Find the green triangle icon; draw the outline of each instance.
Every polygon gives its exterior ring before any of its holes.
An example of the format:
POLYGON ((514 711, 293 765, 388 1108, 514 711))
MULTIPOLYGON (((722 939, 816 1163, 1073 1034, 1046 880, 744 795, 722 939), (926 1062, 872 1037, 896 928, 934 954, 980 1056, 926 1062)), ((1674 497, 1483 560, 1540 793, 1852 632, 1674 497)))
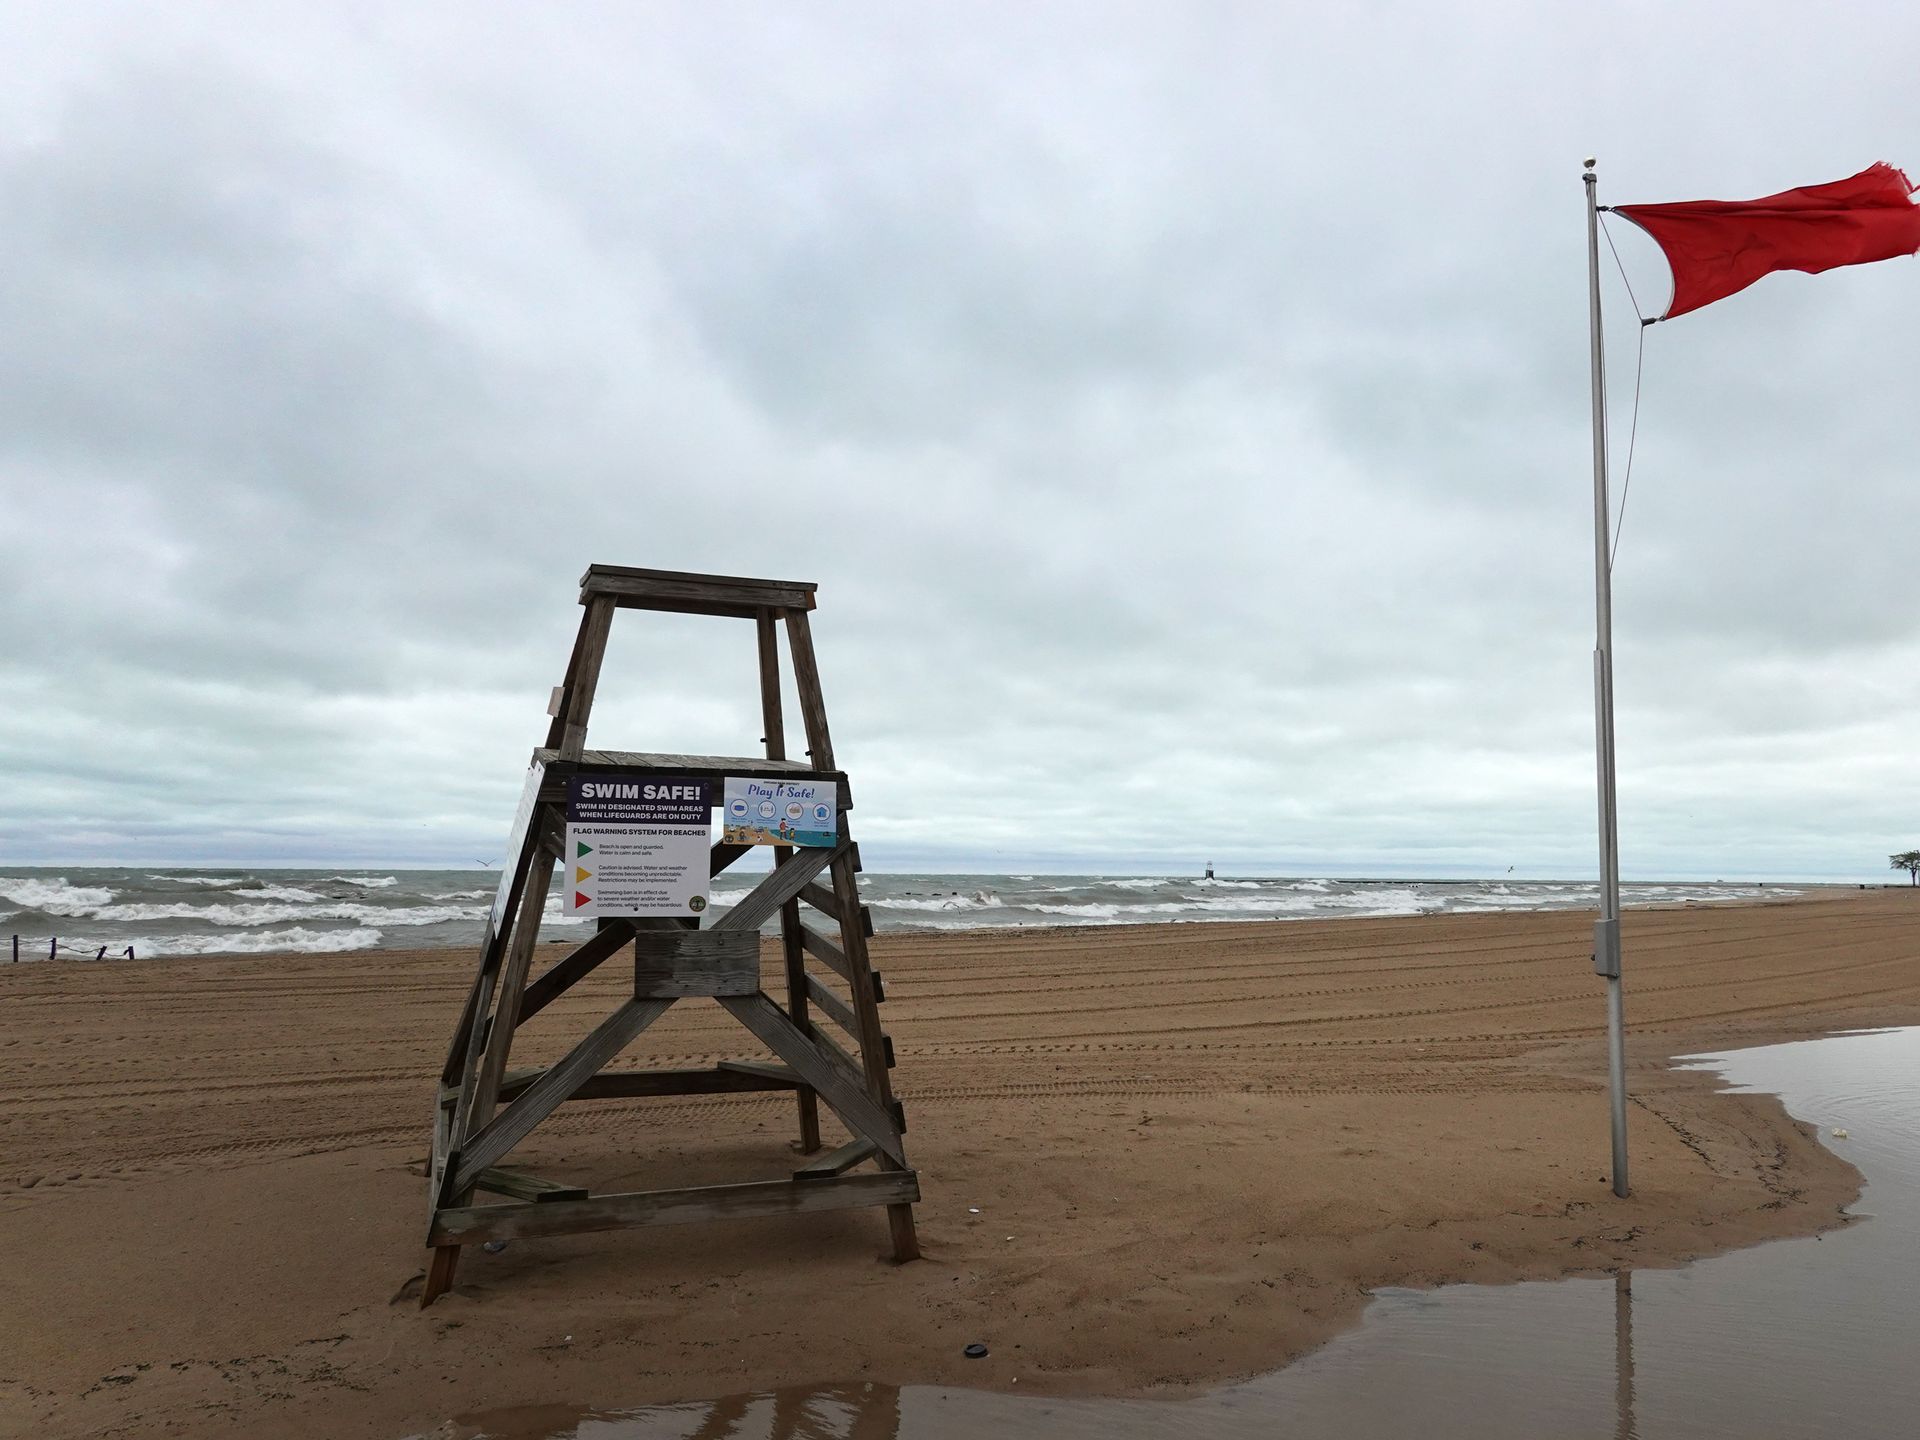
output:
POLYGON ((576 858, 583 857, 593 852, 593 848, 584 842, 576 841, 577 851, 576 858))

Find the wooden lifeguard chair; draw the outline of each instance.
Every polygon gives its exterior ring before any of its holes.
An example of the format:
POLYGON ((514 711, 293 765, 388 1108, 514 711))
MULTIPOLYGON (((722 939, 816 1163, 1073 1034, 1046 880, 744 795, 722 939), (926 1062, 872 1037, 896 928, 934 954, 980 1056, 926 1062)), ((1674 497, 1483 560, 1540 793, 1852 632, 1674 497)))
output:
MULTIPOLYGON (((581 581, 582 620, 563 684, 553 691, 546 745, 535 750, 475 976, 448 1051, 435 1105, 429 1173, 429 1264, 421 1296, 423 1309, 451 1287, 461 1246, 488 1240, 876 1205, 887 1206, 894 1257, 918 1257, 912 1206, 921 1196, 903 1144, 904 1112, 891 1091, 892 1046, 880 1025, 881 978, 868 964, 871 920, 856 891, 859 856, 848 827, 849 787, 835 762, 810 631, 814 584, 593 565, 581 581), (775 846, 772 871, 711 927, 701 931, 699 916, 602 919, 593 935, 530 980, 540 920, 564 841, 567 780, 582 773, 620 777, 770 778, 826 782, 837 791, 837 843, 809 848, 775 846), (800 1152, 818 1157, 782 1178, 756 1182, 601 1195, 502 1165, 512 1150, 563 1103, 601 1099, 788 1090, 797 1096, 800 1152), (585 750, 586 730, 614 613, 622 608, 748 619, 756 624, 765 755, 745 758, 585 750), (778 1058, 721 1062, 712 1069, 606 1070, 677 999, 713 998, 778 1058), (608 959, 632 950, 635 983, 612 1012, 553 1065, 519 1073, 507 1068, 516 1029, 608 959), (807 739, 805 762, 786 758, 778 634, 784 628, 807 739), (778 915, 785 1005, 761 985, 759 929, 778 915), (822 1156, 818 1101, 824 1100, 853 1138, 822 1156), (475 1203, 476 1192, 506 1198, 501 1203, 475 1203)), ((722 842, 711 847, 708 871, 715 876, 753 847, 722 842)))

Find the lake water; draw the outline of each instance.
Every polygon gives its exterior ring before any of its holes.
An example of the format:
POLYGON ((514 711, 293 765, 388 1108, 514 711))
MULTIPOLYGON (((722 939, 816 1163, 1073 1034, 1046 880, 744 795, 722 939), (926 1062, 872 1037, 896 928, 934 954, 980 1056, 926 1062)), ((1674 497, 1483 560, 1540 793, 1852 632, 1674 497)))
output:
MULTIPOLYGON (((0 943, 22 961, 203 954, 324 953, 382 948, 476 947, 499 881, 499 870, 478 863, 466 870, 11 868, 0 870, 0 943)), ((1598 888, 1587 882, 1523 880, 1377 880, 1322 877, 1191 877, 868 873, 859 877, 862 895, 882 931, 1301 919, 1500 911, 1595 909, 1598 888)), ((1792 898, 1806 886, 1715 881, 1629 884, 1622 888, 1626 905, 1708 903, 1792 898)), ((756 855, 718 877, 708 919, 719 918, 761 879, 767 859, 756 855)), ((558 887, 549 896, 541 931, 543 940, 579 942, 595 922, 565 917, 558 887)))
POLYGON ((951 1440, 989 1435, 998 1440, 1126 1440, 1176 1436, 1200 1440, 1598 1440, 1734 1437, 1744 1440, 1911 1438, 1920 1431, 1920 1027, 1693 1057, 1689 1064, 1721 1072, 1731 1089, 1773 1092, 1866 1175, 1855 1224, 1820 1237, 1775 1242, 1673 1269, 1496 1287, 1379 1291, 1359 1327, 1284 1370, 1187 1400, 1050 1399, 933 1386, 829 1385, 612 1413, 543 1411, 463 1417, 454 1434, 498 1440, 951 1440))

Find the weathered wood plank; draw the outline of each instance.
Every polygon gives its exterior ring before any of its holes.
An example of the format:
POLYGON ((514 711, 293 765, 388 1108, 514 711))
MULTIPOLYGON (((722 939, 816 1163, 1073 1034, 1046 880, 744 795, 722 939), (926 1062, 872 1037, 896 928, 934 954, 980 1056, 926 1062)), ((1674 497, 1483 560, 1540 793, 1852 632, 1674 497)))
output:
POLYGON ((832 1060, 843 1068, 849 1079, 858 1084, 864 1080, 862 1064, 856 1059, 829 1034, 816 1024, 809 1022, 805 1031, 832 1060))
POLYGON ((546 746, 557 751, 563 740, 565 731, 567 699, 579 670, 586 649, 591 617, 583 602, 582 615, 570 653, 562 684, 555 689, 559 692, 559 706, 549 711, 551 717, 546 746))
POLYGON ((728 616, 750 615, 763 608, 810 610, 816 605, 814 582, 773 580, 594 565, 581 578, 581 597, 608 597, 623 608, 657 609, 728 616))
MULTIPOLYGON (((787 980, 787 1013, 803 1026, 810 1024, 807 987, 809 979, 800 940, 801 925, 797 901, 790 900, 782 905, 780 912, 782 958, 787 980)), ((812 1088, 803 1086, 796 1094, 799 1135, 798 1148, 801 1153, 810 1155, 820 1151, 821 1141, 818 1100, 812 1088)))
POLYGON ((750 619, 762 608, 756 604, 715 603, 708 601, 657 598, 638 603, 622 599, 616 596, 613 601, 622 608, 659 612, 742 619, 750 619))
POLYGON ((479 1174, 475 1182, 475 1189, 534 1203, 548 1203, 559 1200, 580 1200, 588 1197, 590 1191, 585 1187, 565 1184, 515 1169, 493 1167, 479 1174))
MULTIPOLYGON (((864 924, 842 926, 841 937, 853 975, 851 990, 860 1025, 860 1047, 869 1096, 884 1107, 904 1134, 904 1114, 893 1096, 889 1068, 892 1058, 879 1018, 864 924)), ((857 875, 860 860, 856 848, 852 854, 837 855, 832 867, 832 888, 844 914, 865 916, 865 908, 860 904, 857 875)), ((921 1255, 911 1205, 899 1204, 886 1207, 895 1259, 904 1263, 921 1255)), ((903 1145, 878 1161, 883 1171, 896 1164, 904 1170, 907 1166, 903 1145)))
POLYGON ((495 1165, 532 1129, 668 1009, 673 1002, 665 1000, 628 1000, 488 1123, 456 1150, 442 1194, 445 1199, 465 1194, 479 1173, 495 1165))
MULTIPOLYGON (((785 611, 769 608, 758 611, 755 616, 763 721, 763 747, 770 761, 785 761, 786 750, 779 650, 779 619, 785 611)), ((782 963, 786 974, 789 1013, 804 1021, 806 1008, 804 955, 799 942, 799 902, 790 899, 780 907, 782 963)), ((800 1152, 813 1155, 821 1146, 817 1098, 810 1088, 802 1086, 795 1091, 800 1152)), ((791 847, 775 846, 774 853, 776 866, 789 859, 791 847)))
POLYGON ((910 1204, 920 1198, 916 1174, 910 1170, 846 1175, 804 1182, 789 1180, 600 1196, 549 1204, 481 1205, 443 1209, 436 1214, 429 1243, 456 1247, 491 1239, 519 1239, 642 1226, 767 1217, 879 1205, 910 1204))
POLYGON ((453 1140, 457 1146, 474 1126, 483 1126, 492 1117, 520 1017, 528 973, 554 869, 553 864, 564 844, 557 846, 542 845, 535 854, 508 943, 494 1015, 486 1037, 484 1055, 474 1082, 470 1113, 463 1118, 457 1111, 453 1140))
POLYGON ((768 761, 785 762, 786 756, 778 639, 773 609, 763 609, 755 615, 763 730, 762 742, 768 761))
POLYGON ((808 974, 805 978, 809 1002, 837 1024, 857 1043, 859 1032, 858 1021, 852 1009, 814 976, 808 974))
MULTIPOLYGON (((430 1149, 426 1174, 431 1181, 436 1181, 448 1152, 451 1126, 457 1094, 446 1087, 442 1087, 439 1100, 435 1107, 431 1133, 430 1149)), ((434 1189, 430 1183, 430 1195, 434 1189)))
POLYGON ((426 1309, 441 1295, 451 1288, 456 1271, 461 1247, 455 1244, 434 1246, 424 1279, 419 1305, 422 1310, 426 1309))
POLYGON ((790 1066, 773 1062, 744 1060, 723 1060, 717 1063, 721 1070, 739 1073, 743 1075, 763 1077, 769 1081, 789 1087, 797 1087, 806 1083, 790 1066))
POLYGON ((804 887, 800 897, 813 907, 836 921, 842 921, 837 901, 830 890, 816 882, 804 887))
POLYGON ((813 848, 798 850, 786 861, 778 864, 760 883, 713 925, 713 931, 755 930, 798 894, 799 889, 833 861, 844 850, 843 846, 835 849, 813 848))
MULTIPOLYGON (((809 977, 805 968, 804 929, 798 897, 782 903, 780 914, 782 955, 787 978, 787 1012, 803 1032, 811 1026, 808 991, 809 977)), ((797 1108, 800 1134, 798 1148, 802 1154, 813 1155, 821 1149, 822 1142, 817 1094, 808 1086, 797 1092, 797 1108)), ((789 847, 775 847, 776 865, 784 862, 791 854, 789 847)), ((767 634, 771 640, 773 616, 769 615, 766 622, 767 634)), ((809 881, 800 892, 820 888, 809 881)))
MULTIPOLYGON (((724 1062, 718 1067, 599 1073, 582 1083, 565 1103, 591 1100, 756 1092, 791 1089, 804 1085, 800 1077, 785 1066, 767 1065, 756 1071, 734 1068, 737 1062, 724 1062)), ((516 1074, 503 1085, 501 1099, 510 1100, 527 1089, 545 1073, 542 1069, 516 1074)))
POLYGON ((786 622, 798 696, 808 739, 808 755, 814 764, 828 768, 834 767, 833 749, 827 722, 820 677, 811 637, 809 622, 805 610, 788 611, 786 622))
POLYGON ((539 849, 537 817, 545 771, 541 762, 533 762, 524 780, 521 797, 510 827, 505 872, 499 882, 478 956, 475 976, 453 1036, 442 1072, 443 1085, 464 1085, 477 1062, 506 940, 506 928, 518 905, 529 869, 539 849))
POLYGON ((876 1155, 877 1147, 869 1140, 855 1139, 795 1170, 792 1177, 797 1181, 807 1181, 837 1177, 876 1155))
MULTIPOLYGON (((853 978, 851 983, 852 999, 859 1020, 858 1039, 870 1093, 882 1104, 890 1103, 893 1097, 885 1059, 883 1031, 870 980, 871 973, 866 940, 857 927, 842 930, 842 937, 853 978)), ((857 904, 857 880, 849 857, 838 853, 832 868, 835 893, 845 908, 857 904)))
POLYGON ((751 930, 714 928, 709 930, 638 931, 633 937, 635 953, 635 996, 642 999, 755 994, 761 989, 759 936, 751 930))
MULTIPOLYGON (((789 900, 780 907, 780 918, 782 958, 787 981, 788 1013, 799 1023, 808 1023, 808 977, 801 938, 802 928, 798 900, 789 900)), ((803 1087, 796 1094, 800 1152, 811 1155, 821 1148, 817 1097, 811 1089, 803 1087)), ((776 856, 784 858, 784 847, 776 847, 776 856)))
POLYGON ((729 585, 804 589, 810 591, 818 589, 816 582, 716 574, 712 572, 685 572, 657 567, 635 567, 595 562, 590 564, 581 581, 582 586, 592 576, 627 578, 656 578, 692 582, 714 582, 729 585))
POLYGON ((797 1029, 789 1017, 764 995, 749 997, 721 997, 718 1001, 811 1085, 855 1135, 873 1139, 898 1165, 905 1166, 904 1150, 892 1112, 878 1103, 823 1053, 817 1041, 797 1029))
POLYGON ((530 1019, 577 982, 585 977, 632 940, 635 930, 630 920, 614 919, 603 923, 596 933, 552 965, 526 988, 521 1008, 521 1023, 530 1019))
MULTIPOLYGON (((730 775, 759 775, 782 779, 825 779, 844 778, 843 773, 830 767, 789 759, 769 759, 765 757, 616 750, 586 750, 571 764, 582 769, 636 769, 670 771, 676 774, 723 776, 730 775)), ((559 756, 546 754, 544 747, 533 752, 534 759, 558 763, 559 756)))
POLYGON ((552 852, 556 860, 564 854, 566 822, 563 805, 555 804, 545 807, 540 823, 540 834, 543 847, 552 852))
POLYGON ((588 602, 581 638, 582 643, 577 669, 570 678, 565 704, 564 724, 556 758, 561 761, 577 761, 583 752, 589 717, 596 693, 615 607, 611 599, 595 598, 588 602))
POLYGON ((802 926, 801 942, 806 951, 825 963, 845 980, 852 982, 852 971, 844 952, 823 934, 802 926))
POLYGON ((500 1095, 502 1103, 523 1091, 536 1080, 545 1073, 545 1067, 535 1066, 516 1070, 510 1070, 503 1076, 500 1095))

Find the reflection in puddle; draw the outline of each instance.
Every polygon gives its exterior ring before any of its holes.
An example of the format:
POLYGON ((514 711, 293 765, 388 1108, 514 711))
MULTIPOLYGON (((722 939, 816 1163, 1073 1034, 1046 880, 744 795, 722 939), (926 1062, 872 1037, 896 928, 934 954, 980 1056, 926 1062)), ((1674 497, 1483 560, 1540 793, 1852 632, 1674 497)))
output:
POLYGON ((1172 1436, 1208 1440, 1328 1440, 1338 1437, 1666 1440, 1670 1437, 1906 1437, 1920 1432, 1920 1355, 1914 1329, 1920 1296, 1920 1028, 1697 1056, 1694 1065, 1722 1072, 1733 1089, 1779 1093, 1793 1115, 1851 1138, 1836 1143, 1867 1177, 1856 1213, 1872 1220, 1822 1237, 1776 1242, 1669 1270, 1618 1273, 1613 1278, 1379 1292, 1360 1327, 1283 1371, 1189 1401, 1050 1399, 931 1387, 825 1386, 607 1414, 469 1416, 453 1433, 491 1440, 928 1440, 1172 1436))

